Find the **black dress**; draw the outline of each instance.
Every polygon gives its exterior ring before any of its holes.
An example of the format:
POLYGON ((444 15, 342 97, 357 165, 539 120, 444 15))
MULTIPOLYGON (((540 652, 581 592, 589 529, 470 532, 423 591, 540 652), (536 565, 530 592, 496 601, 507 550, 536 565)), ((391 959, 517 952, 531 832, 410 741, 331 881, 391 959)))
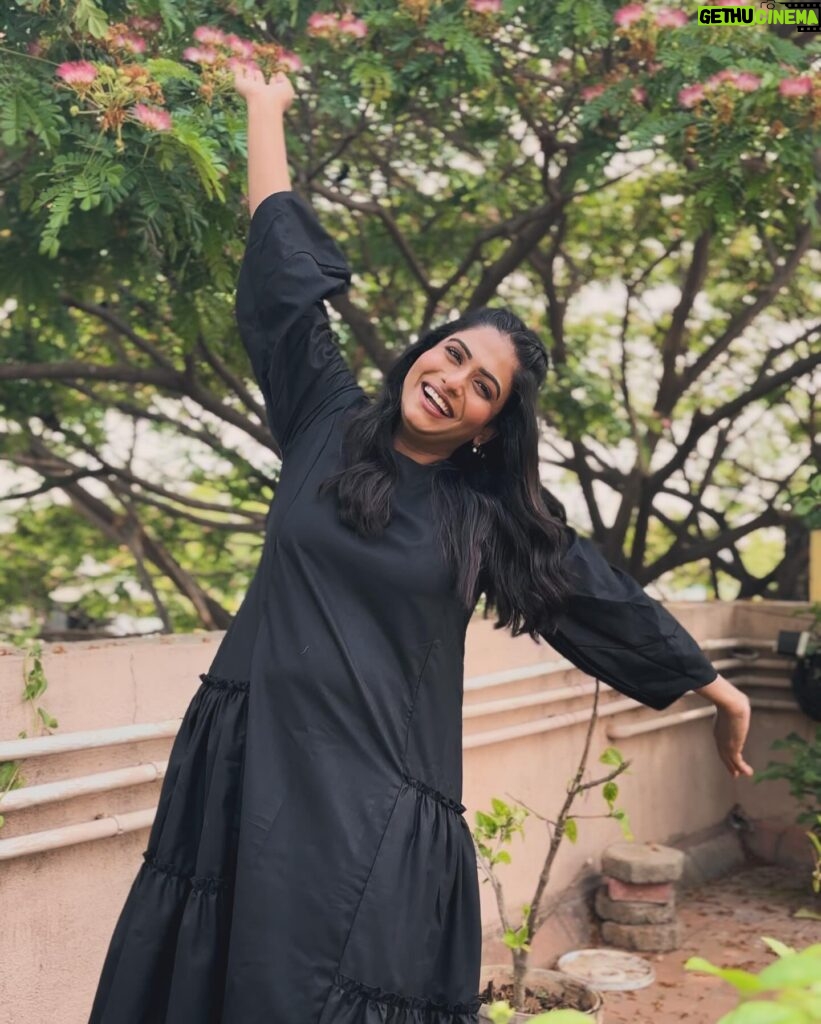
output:
MULTIPOLYGON (((351 277, 343 256, 301 197, 285 190, 268 196, 254 213, 237 291, 237 319, 284 462, 268 519, 262 557, 251 586, 183 718, 172 752, 143 861, 116 925, 88 1024, 472 1024, 477 1021, 481 928, 477 866, 462 795, 462 712, 464 640, 470 614, 457 600, 431 530, 431 483, 437 470, 394 452, 397 475, 391 523, 380 540, 364 540, 339 522, 332 493, 317 498, 317 484, 341 465, 341 418, 354 404, 367 401, 334 343, 322 299, 347 289, 351 277)), ((574 535, 566 561, 578 588, 552 644, 572 661, 651 707, 661 708, 717 675, 690 636, 629 577, 609 567, 592 545, 574 535)))

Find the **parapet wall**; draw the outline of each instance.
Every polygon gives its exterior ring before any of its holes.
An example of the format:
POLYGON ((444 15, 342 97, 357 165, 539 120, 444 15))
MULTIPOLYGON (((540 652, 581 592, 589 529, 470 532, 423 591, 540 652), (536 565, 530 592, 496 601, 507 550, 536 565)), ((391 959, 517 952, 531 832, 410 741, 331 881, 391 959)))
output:
MULTIPOLYGON (((0 911, 0 1024, 85 1024, 102 960, 118 913, 141 860, 171 743, 183 714, 221 639, 220 633, 44 645, 43 666, 50 685, 39 701, 60 725, 42 740, 40 721, 23 701, 23 660, 13 649, 0 649, 0 762, 20 755, 25 787, 11 792, 0 805, 6 821, 0 832, 0 911)), ((495 797, 520 800, 546 818, 555 817, 580 757, 596 683, 561 659, 547 644, 516 637, 477 617, 468 630, 465 667, 463 800, 469 821, 495 797)), ((608 746, 616 746, 632 765, 619 780, 619 798, 636 838, 686 845, 687 837, 717 834, 735 804, 752 817, 790 822, 796 810, 785 784, 732 780, 714 750, 711 704, 690 694, 662 713, 644 707, 603 686, 586 778, 606 773, 597 756, 608 746)), ((789 689, 790 660, 773 654, 777 630, 799 628, 795 612, 806 606, 781 602, 679 602, 665 605, 702 644, 719 671, 749 694, 754 718, 745 756, 756 770, 779 756, 770 751, 772 741, 793 731, 810 738, 815 725, 800 713, 789 689), (756 651, 753 662, 731 655, 740 646, 756 651)), ((548 894, 564 891, 582 875, 599 870, 601 849, 623 837, 615 820, 580 817, 578 842, 561 848, 548 894)), ((543 823, 531 817, 526 834, 512 849, 513 864, 502 871, 507 904, 511 908, 530 900, 549 841, 543 823)), ((498 921, 490 885, 481 885, 486 961, 507 954, 498 940, 498 921)), ((562 940, 556 930, 533 947, 533 963, 547 963, 562 940)), ((601 815, 608 808, 597 791, 590 791, 575 810, 578 815, 601 815)))

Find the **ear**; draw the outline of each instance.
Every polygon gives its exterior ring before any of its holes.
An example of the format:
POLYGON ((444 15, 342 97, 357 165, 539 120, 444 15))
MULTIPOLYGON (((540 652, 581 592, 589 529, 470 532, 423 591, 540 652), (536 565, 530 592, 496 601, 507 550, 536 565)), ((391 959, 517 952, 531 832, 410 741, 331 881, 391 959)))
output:
POLYGON ((473 443, 479 446, 489 441, 497 435, 497 431, 492 427, 488 426, 478 436, 473 439, 473 443))

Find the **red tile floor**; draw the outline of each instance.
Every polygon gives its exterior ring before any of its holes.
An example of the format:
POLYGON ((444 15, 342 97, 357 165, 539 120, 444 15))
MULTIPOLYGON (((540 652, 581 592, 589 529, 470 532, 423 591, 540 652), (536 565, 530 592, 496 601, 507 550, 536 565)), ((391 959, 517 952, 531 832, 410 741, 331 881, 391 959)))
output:
POLYGON ((763 968, 775 958, 759 937, 765 935, 798 949, 821 941, 821 920, 795 918, 793 914, 802 906, 821 914, 821 898, 812 893, 808 873, 772 866, 747 866, 727 877, 678 891, 678 912, 682 927, 682 947, 674 952, 659 954, 641 954, 654 965, 656 982, 646 989, 633 992, 605 992, 604 1024, 714 1024, 737 1003, 735 990, 717 978, 684 970, 683 965, 690 956, 701 956, 719 966, 740 968, 755 972, 763 968))

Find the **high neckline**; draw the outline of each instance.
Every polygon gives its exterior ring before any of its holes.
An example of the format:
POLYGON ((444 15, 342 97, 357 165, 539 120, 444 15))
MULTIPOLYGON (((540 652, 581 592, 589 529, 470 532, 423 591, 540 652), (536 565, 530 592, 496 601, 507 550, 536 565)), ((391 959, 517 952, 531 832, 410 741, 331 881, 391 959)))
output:
POLYGON ((446 459, 439 460, 429 463, 422 463, 403 453, 394 447, 393 452, 401 464, 406 464, 411 467, 415 467, 419 470, 423 471, 430 470, 445 463, 446 459))

